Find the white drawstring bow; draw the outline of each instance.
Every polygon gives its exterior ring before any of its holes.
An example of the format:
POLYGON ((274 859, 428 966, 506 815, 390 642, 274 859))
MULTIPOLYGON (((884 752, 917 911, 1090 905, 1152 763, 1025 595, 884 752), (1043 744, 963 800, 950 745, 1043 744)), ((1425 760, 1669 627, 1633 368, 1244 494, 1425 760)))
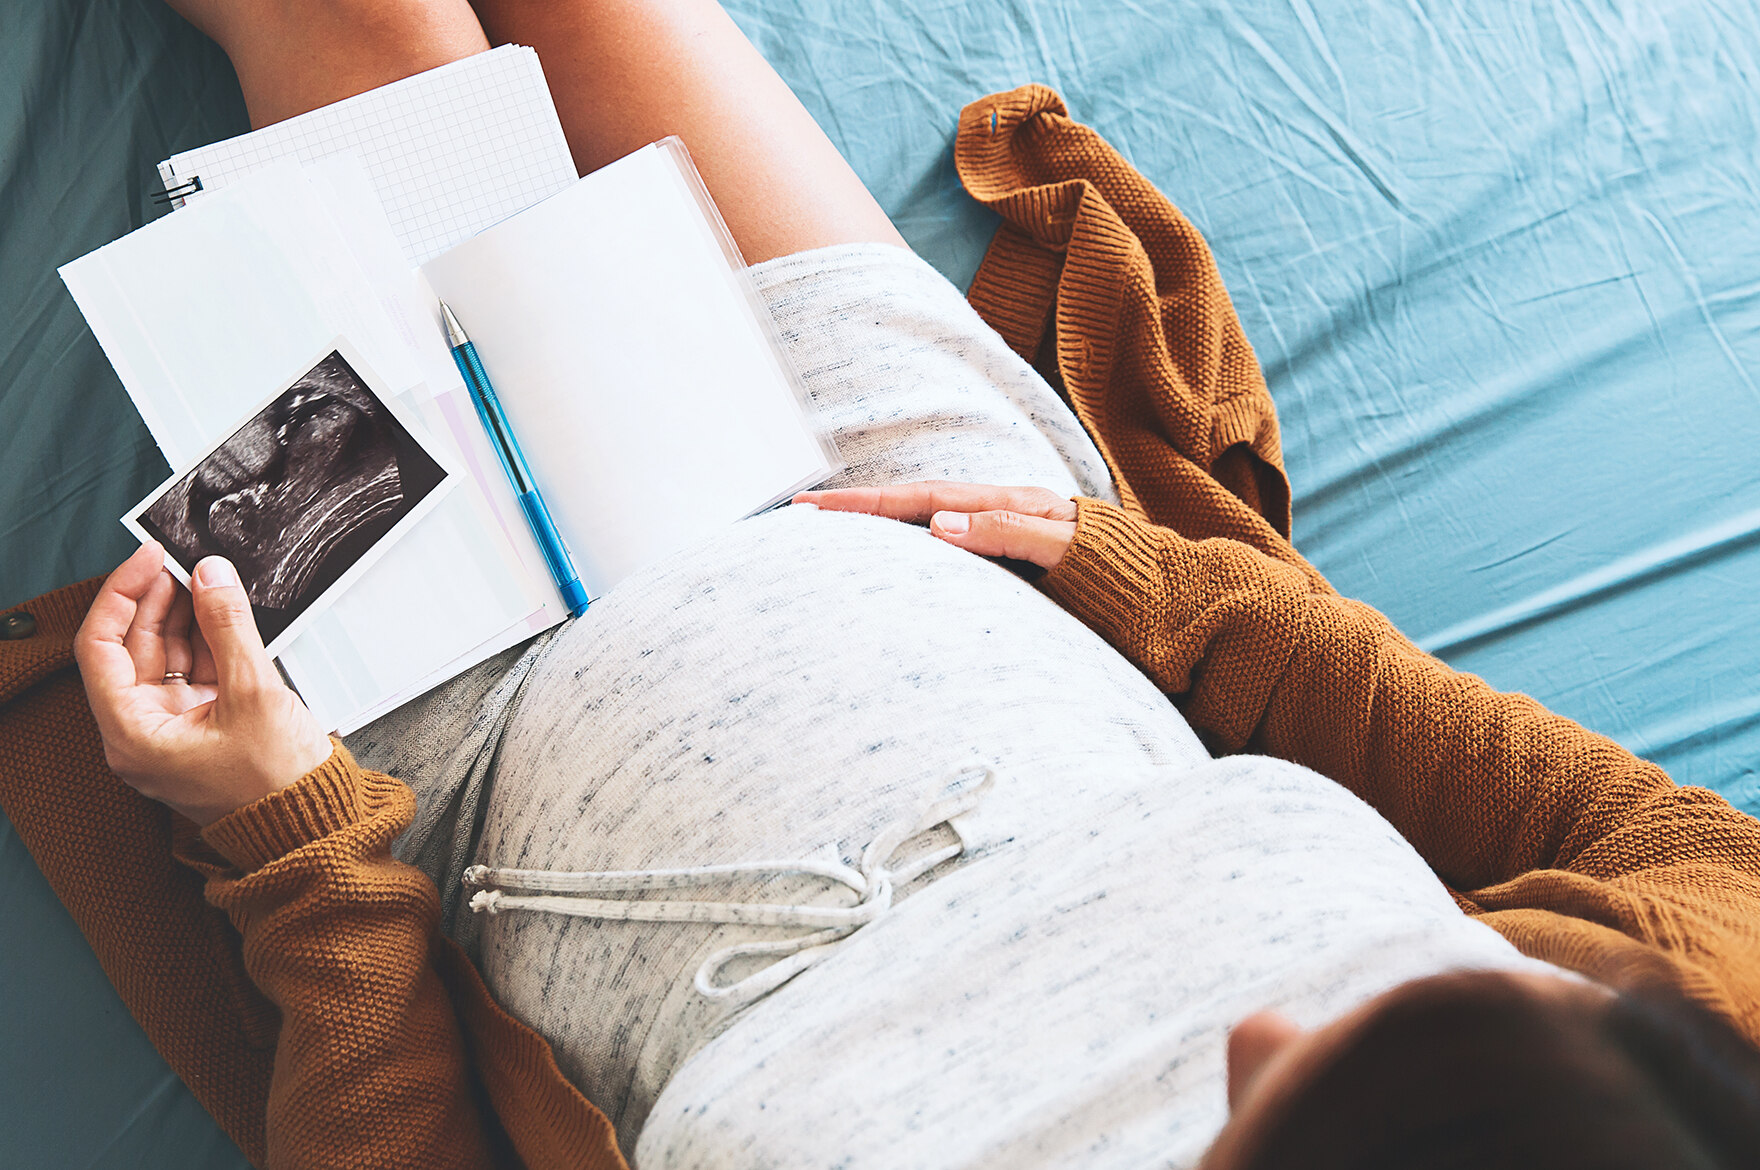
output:
POLYGON ((687 922, 809 928, 811 932, 790 939, 735 944, 708 955, 696 972, 693 985, 700 995, 731 1010, 746 1006, 827 956, 834 945, 885 915, 892 907, 894 891, 939 865, 977 847, 973 814, 995 784, 996 774, 988 765, 959 770, 949 781, 949 788, 977 770, 982 779, 926 805, 918 814, 889 823, 864 849, 859 871, 844 864, 811 859, 763 861, 649 870, 571 872, 470 866, 464 873, 465 886, 478 888, 468 904, 474 912, 496 914, 517 910, 547 911, 600 921, 687 922), (790 876, 819 878, 842 885, 855 894, 855 903, 846 907, 688 900, 635 900, 578 896, 689 889, 742 879, 790 876), (946 823, 956 842, 921 854, 892 869, 887 864, 905 843, 946 823), (763 958, 777 960, 732 984, 717 983, 717 976, 734 961, 763 958))

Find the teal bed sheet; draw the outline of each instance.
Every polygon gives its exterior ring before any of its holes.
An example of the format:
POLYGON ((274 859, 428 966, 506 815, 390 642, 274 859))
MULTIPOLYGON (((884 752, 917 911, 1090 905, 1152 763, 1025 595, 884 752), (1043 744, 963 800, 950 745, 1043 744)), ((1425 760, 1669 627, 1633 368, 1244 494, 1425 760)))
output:
MULTIPOLYGON (((1464 5, 1326 0, 836 0, 739 0, 729 8, 837 141, 919 251, 960 284, 970 279, 994 224, 960 192, 948 151, 956 112, 969 99, 1031 80, 1050 84, 1179 204, 1208 236, 1279 405, 1300 546, 1342 591, 1376 604, 1428 649, 1506 689, 1522 690, 1752 812, 1760 808, 1760 463, 1752 457, 1760 422, 1760 10, 1703 0, 1464 5)), ((157 159, 244 128, 243 108, 225 58, 166 10, 146 0, 7 0, 0 97, 0 606, 108 568, 130 544, 115 518, 166 471, 53 270, 151 217, 157 159)), ((0 827, 0 1167, 232 1167, 243 1161, 143 1041, 8 826, 0 827)))

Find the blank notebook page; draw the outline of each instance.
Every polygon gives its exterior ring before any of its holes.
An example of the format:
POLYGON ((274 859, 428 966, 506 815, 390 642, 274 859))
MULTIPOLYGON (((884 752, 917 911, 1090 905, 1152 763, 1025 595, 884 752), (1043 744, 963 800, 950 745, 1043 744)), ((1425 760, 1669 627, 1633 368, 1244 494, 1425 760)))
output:
POLYGON ((832 469, 793 387, 785 359, 768 337, 760 314, 670 151, 654 144, 600 169, 559 194, 430 262, 423 271, 470 335, 590 595, 597 597, 635 569, 822 479, 832 469))
POLYGON ((214 191, 274 161, 289 158, 311 163, 348 150, 360 155, 407 258, 414 267, 574 183, 577 174, 535 51, 507 44, 239 137, 182 153, 158 165, 168 191, 199 177, 202 193, 214 191))

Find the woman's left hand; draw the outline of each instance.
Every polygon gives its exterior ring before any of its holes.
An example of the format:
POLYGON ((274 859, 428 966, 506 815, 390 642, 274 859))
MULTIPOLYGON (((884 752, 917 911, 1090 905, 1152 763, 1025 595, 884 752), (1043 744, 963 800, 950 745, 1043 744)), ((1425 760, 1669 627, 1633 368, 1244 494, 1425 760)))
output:
POLYGON ((928 522, 931 533, 949 543, 983 556, 1027 561, 1047 570, 1056 566, 1074 538, 1077 504, 1044 488, 979 485, 945 481, 924 481, 911 484, 801 492, 792 499, 796 503, 809 503, 826 510, 862 512, 910 522, 928 522))

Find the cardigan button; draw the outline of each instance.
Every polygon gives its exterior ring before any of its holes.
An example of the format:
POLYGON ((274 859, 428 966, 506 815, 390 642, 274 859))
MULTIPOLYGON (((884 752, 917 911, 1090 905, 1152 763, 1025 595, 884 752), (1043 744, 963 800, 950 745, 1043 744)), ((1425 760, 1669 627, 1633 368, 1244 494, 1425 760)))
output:
POLYGON ((32 637, 37 631, 37 621, 29 612, 17 611, 0 616, 0 641, 20 640, 32 637))

